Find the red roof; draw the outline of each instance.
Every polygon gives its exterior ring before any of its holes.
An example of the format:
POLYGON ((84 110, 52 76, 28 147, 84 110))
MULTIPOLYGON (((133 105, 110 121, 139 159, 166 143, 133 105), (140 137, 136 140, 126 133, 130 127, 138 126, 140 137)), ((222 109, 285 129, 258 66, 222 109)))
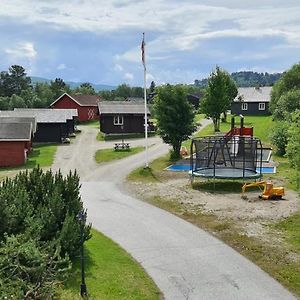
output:
POLYGON ((64 96, 66 95, 67 96, 81 106, 93 106, 97 107, 99 101, 100 102, 102 100, 99 96, 95 95, 72 95, 72 96, 66 93, 65 93, 62 95, 57 99, 49 106, 51 106, 57 102, 64 96))

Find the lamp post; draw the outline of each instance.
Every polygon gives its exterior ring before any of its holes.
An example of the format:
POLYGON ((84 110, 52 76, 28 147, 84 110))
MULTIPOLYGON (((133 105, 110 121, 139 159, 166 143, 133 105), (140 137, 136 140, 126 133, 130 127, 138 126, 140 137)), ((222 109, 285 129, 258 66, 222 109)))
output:
POLYGON ((83 297, 87 296, 87 289, 85 281, 84 261, 84 227, 86 219, 86 213, 83 211, 82 211, 78 213, 77 218, 79 220, 80 224, 81 245, 81 278, 80 295, 83 297))

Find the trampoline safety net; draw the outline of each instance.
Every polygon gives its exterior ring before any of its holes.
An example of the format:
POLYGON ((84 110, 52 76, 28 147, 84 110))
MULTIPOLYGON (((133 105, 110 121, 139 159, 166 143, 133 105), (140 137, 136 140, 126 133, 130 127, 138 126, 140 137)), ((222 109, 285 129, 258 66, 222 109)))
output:
POLYGON ((233 136, 229 137, 223 136, 205 136, 207 137, 194 138, 191 143, 190 170, 191 176, 198 176, 210 178, 227 178, 231 179, 244 178, 257 178, 261 176, 261 172, 257 172, 257 169, 261 170, 262 162, 262 147, 261 142, 258 138, 246 136, 233 136))

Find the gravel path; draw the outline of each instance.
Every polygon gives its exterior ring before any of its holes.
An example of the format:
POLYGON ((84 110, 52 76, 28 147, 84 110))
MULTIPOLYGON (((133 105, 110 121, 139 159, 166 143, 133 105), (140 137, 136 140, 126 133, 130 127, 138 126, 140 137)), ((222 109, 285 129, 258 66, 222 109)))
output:
MULTIPOLYGON (((59 148, 54 165, 54 170, 60 168, 65 175, 70 170, 76 168, 82 180, 82 197, 85 206, 88 210, 88 216, 94 227, 117 242, 139 262, 153 279, 167 299, 296 299, 277 282, 248 260, 220 241, 204 231, 181 219, 167 212, 134 198, 122 190, 122 182, 127 173, 145 163, 145 154, 141 153, 108 164, 98 165, 93 161, 93 156, 96 149, 109 146, 109 144, 95 141, 96 128, 84 127, 81 134, 72 145, 59 148)), ((149 160, 160 156, 168 151, 168 147, 155 138, 148 143, 154 145, 149 148, 149 160)), ((136 140, 132 145, 144 144, 142 140, 136 140)), ((209 121, 204 119, 203 126, 209 121)))

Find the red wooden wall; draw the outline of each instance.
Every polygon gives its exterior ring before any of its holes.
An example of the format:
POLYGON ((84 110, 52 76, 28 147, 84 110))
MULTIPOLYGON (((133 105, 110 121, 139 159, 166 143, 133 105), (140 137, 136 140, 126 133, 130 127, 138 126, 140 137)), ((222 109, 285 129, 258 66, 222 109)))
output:
POLYGON ((26 160, 25 157, 25 142, 19 142, 15 141, 7 142, 1 141, 0 144, 0 166, 6 166, 4 167, 11 166, 16 166, 24 164, 26 160))
POLYGON ((77 109, 78 111, 78 121, 82 122, 85 121, 92 120, 96 120, 99 118, 98 113, 98 107, 94 106, 80 106, 66 95, 64 95, 61 99, 52 105, 52 108, 56 108, 59 109, 59 108, 66 109, 77 109))

